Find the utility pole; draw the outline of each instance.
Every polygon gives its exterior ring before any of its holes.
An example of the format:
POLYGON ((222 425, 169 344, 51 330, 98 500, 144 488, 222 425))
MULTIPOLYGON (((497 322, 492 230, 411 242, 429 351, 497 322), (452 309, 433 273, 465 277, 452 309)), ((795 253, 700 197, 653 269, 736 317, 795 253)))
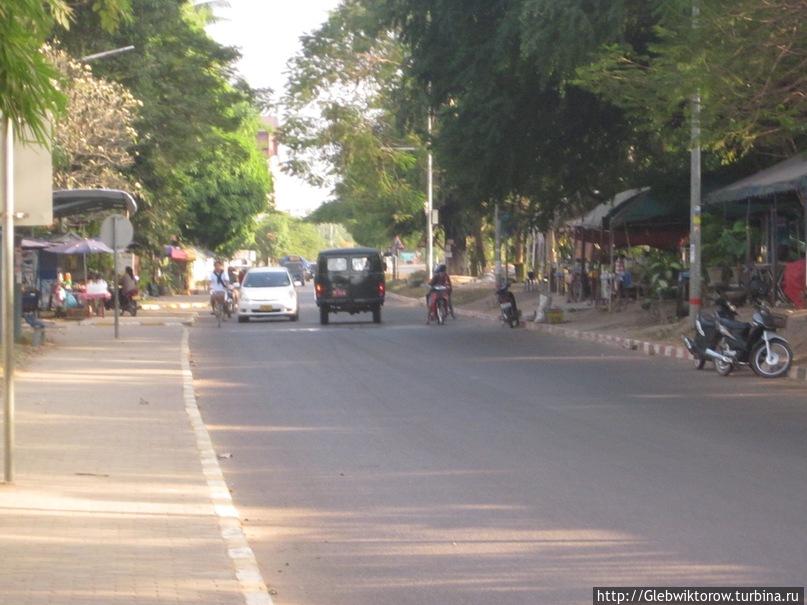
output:
MULTIPOLYGON (((690 206, 690 258, 689 281, 689 316, 690 324, 694 326, 697 315, 702 306, 701 289, 701 151, 700 142, 701 136, 700 119, 701 105, 700 92, 698 89, 693 95, 691 101, 691 153, 690 206)), ((693 0, 692 9, 692 20, 694 29, 698 29, 699 13, 699 0, 693 0)))
POLYGON ((427 201, 426 205, 427 225, 427 271, 428 279, 431 280, 433 273, 434 258, 433 251, 433 171, 432 134, 432 126, 433 118, 431 109, 429 109, 427 121, 428 145, 427 170, 427 201))
POLYGON ((499 212, 499 205, 497 201, 494 207, 494 218, 495 240, 495 250, 494 254, 495 268, 495 278, 497 285, 501 283, 502 279, 501 247, 501 230, 499 212))
POLYGON ((13 123, 5 114, 2 118, 2 129, 3 161, 1 182, 4 201, 2 212, 2 254, 0 282, 0 315, 2 322, 4 424, 4 479, 6 483, 12 483, 14 479, 14 420, 15 402, 14 379, 15 366, 14 351, 14 273, 15 269, 14 256, 14 146, 13 123))

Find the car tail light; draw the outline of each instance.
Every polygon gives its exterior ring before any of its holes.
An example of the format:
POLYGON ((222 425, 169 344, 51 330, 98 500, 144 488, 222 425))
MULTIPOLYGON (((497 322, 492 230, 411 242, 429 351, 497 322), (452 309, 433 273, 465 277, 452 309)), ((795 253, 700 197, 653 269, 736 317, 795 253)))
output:
POLYGON ((317 297, 321 297, 324 292, 324 286, 321 284, 315 284, 315 293, 317 297))
POLYGON ((378 293, 381 297, 382 296, 385 294, 385 284, 383 283, 379 283, 378 286, 378 293))

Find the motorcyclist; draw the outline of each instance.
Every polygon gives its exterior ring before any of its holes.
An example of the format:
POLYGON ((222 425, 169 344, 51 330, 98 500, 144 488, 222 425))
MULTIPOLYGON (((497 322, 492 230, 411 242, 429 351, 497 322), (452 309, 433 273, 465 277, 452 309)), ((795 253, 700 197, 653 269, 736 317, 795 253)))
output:
POLYGON ((448 300, 448 309, 453 319, 454 315, 452 300, 452 283, 445 264, 440 264, 435 270, 432 278, 429 283, 430 289, 427 295, 427 307, 429 311, 429 317, 436 315, 436 296, 433 290, 434 286, 442 286, 447 288, 446 293, 448 300))
POLYGON ((132 299, 138 292, 137 280, 134 275, 133 270, 131 266, 126 266, 123 275, 119 281, 119 300, 121 308, 126 309, 132 299))

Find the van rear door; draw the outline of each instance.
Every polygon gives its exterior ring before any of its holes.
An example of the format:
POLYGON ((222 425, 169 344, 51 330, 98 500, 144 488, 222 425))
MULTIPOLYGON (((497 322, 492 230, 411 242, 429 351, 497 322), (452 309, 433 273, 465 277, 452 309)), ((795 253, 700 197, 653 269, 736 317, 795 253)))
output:
POLYGON ((379 296, 379 284, 383 283, 384 277, 383 267, 380 256, 376 254, 355 254, 350 256, 349 261, 351 292, 353 300, 376 300, 379 296))

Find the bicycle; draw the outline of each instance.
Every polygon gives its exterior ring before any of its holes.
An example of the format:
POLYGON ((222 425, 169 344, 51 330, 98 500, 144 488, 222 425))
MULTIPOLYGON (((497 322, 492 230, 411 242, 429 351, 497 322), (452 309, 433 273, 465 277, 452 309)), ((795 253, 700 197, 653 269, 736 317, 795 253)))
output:
POLYGON ((225 305, 225 299, 224 292, 213 292, 214 300, 214 314, 216 318, 217 323, 217 327, 220 328, 226 312, 225 305))
POLYGON ((752 300, 759 299, 767 299, 773 290, 774 304, 792 304, 792 302, 783 290, 784 280, 784 271, 780 270, 776 271, 776 282, 774 285, 773 269, 769 266, 755 266, 751 268, 745 268, 744 272, 745 276, 745 284, 747 297, 752 300))

